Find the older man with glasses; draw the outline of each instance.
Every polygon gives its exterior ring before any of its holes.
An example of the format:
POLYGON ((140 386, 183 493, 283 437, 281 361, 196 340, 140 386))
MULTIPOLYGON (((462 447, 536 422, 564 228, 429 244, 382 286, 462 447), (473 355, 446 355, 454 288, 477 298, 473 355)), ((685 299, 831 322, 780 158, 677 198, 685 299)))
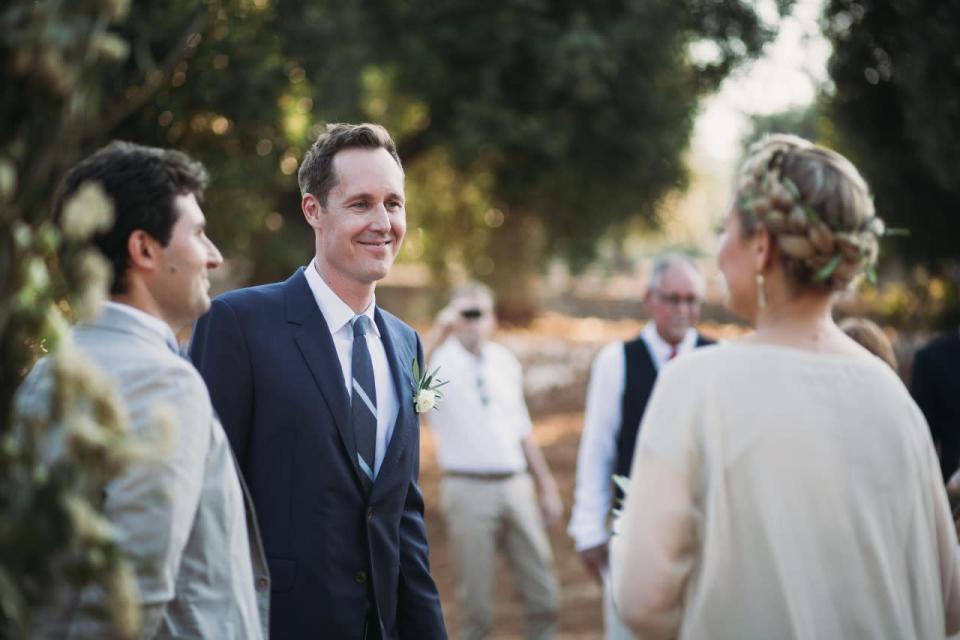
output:
POLYGON ((518 590, 525 604, 527 638, 546 639, 555 635, 558 589, 546 527, 558 524, 564 512, 558 489, 540 450, 531 436, 532 426, 523 395, 521 364, 506 348, 489 340, 495 327, 492 294, 486 286, 472 282, 457 289, 425 341, 425 351, 431 367, 439 367, 438 377, 448 382, 441 388, 444 398, 428 418, 436 438, 438 462, 443 471, 442 506, 449 530, 459 596, 461 637, 471 640, 490 637, 493 624, 493 575, 497 546, 503 546, 518 590))
POLYGON ((628 342, 617 342, 604 347, 594 360, 587 394, 585 420, 578 457, 574 507, 568 530, 588 572, 604 586, 604 623, 606 640, 628 639, 633 637, 616 615, 608 591, 608 519, 616 490, 618 498, 622 497, 610 480, 614 474, 628 476, 642 416, 659 371, 667 362, 696 348, 713 343, 695 330, 706 283, 695 266, 686 256, 670 254, 655 261, 649 286, 644 301, 650 320, 637 338, 628 342))

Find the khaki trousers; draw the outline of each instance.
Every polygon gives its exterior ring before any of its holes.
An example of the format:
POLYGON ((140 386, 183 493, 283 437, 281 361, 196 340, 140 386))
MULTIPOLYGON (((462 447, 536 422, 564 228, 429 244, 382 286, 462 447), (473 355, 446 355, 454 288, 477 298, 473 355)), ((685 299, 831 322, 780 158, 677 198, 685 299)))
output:
POLYGON ((480 640, 490 637, 494 620, 493 589, 495 554, 500 547, 506 554, 515 585, 525 605, 525 636, 532 640, 547 640, 554 637, 556 630, 558 591, 550 546, 539 509, 532 479, 526 472, 506 479, 486 480, 445 476, 442 485, 442 505, 448 528, 457 576, 457 587, 461 616, 461 637, 467 640, 480 640))

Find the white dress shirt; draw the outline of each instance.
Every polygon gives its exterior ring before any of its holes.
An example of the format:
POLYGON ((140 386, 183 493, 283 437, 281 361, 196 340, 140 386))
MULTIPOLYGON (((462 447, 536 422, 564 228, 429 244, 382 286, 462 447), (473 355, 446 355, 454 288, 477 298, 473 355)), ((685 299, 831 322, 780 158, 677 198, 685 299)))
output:
MULTIPOLYGON (((622 401, 625 385, 626 366, 623 341, 607 345, 599 352, 593 363, 587 393, 584 425, 578 454, 577 473, 574 502, 568 533, 574 540, 577 551, 600 545, 608 541, 607 520, 612 498, 611 478, 614 472, 617 453, 617 438, 622 420, 622 401)), ((673 348, 658 333, 653 321, 647 323, 641 335, 658 371, 667 363, 673 348)), ((690 327, 677 347, 677 356, 695 349, 698 336, 697 331, 690 327)))
POLYGON ((496 343, 485 342, 478 357, 466 350, 456 338, 450 338, 435 351, 430 363, 430 368, 439 367, 438 378, 449 382, 441 388, 443 399, 427 416, 435 434, 438 462, 443 471, 482 473, 507 473, 526 471, 526 462, 521 443, 531 433, 532 425, 523 395, 522 366, 508 349, 496 343), (478 382, 482 375, 482 389, 478 382))
MULTIPOLYGON (((365 336, 373 367, 377 409, 377 425, 374 476, 378 474, 399 413, 399 403, 392 376, 379 328, 374 321, 375 297, 361 315, 368 316, 372 329, 365 336)), ((347 398, 351 397, 353 333, 351 321, 357 314, 321 279, 313 259, 304 272, 307 282, 326 321, 332 337, 341 367, 347 398)))

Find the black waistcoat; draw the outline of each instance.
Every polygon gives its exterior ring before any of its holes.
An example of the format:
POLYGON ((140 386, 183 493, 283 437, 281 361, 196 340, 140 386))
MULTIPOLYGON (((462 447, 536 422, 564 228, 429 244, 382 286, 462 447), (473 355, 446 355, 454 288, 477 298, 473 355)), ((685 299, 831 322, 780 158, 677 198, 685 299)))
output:
MULTIPOLYGON (((617 455, 614 473, 623 476, 629 475, 640 424, 657 376, 657 369, 646 343, 641 336, 624 344, 625 362, 625 381, 622 399, 621 425, 617 437, 617 455)), ((706 346, 714 342, 698 334, 696 347, 706 346)), ((616 498, 623 498, 618 488, 616 488, 616 498)))

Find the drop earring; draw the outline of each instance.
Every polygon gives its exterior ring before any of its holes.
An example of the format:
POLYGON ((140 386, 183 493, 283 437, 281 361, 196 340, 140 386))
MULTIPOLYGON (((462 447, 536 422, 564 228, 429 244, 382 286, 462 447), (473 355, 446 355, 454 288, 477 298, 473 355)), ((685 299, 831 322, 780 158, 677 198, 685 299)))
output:
POLYGON ((765 282, 763 274, 758 272, 756 275, 756 280, 758 292, 757 295, 757 303, 759 309, 764 309, 767 305, 767 299, 765 289, 765 282))

